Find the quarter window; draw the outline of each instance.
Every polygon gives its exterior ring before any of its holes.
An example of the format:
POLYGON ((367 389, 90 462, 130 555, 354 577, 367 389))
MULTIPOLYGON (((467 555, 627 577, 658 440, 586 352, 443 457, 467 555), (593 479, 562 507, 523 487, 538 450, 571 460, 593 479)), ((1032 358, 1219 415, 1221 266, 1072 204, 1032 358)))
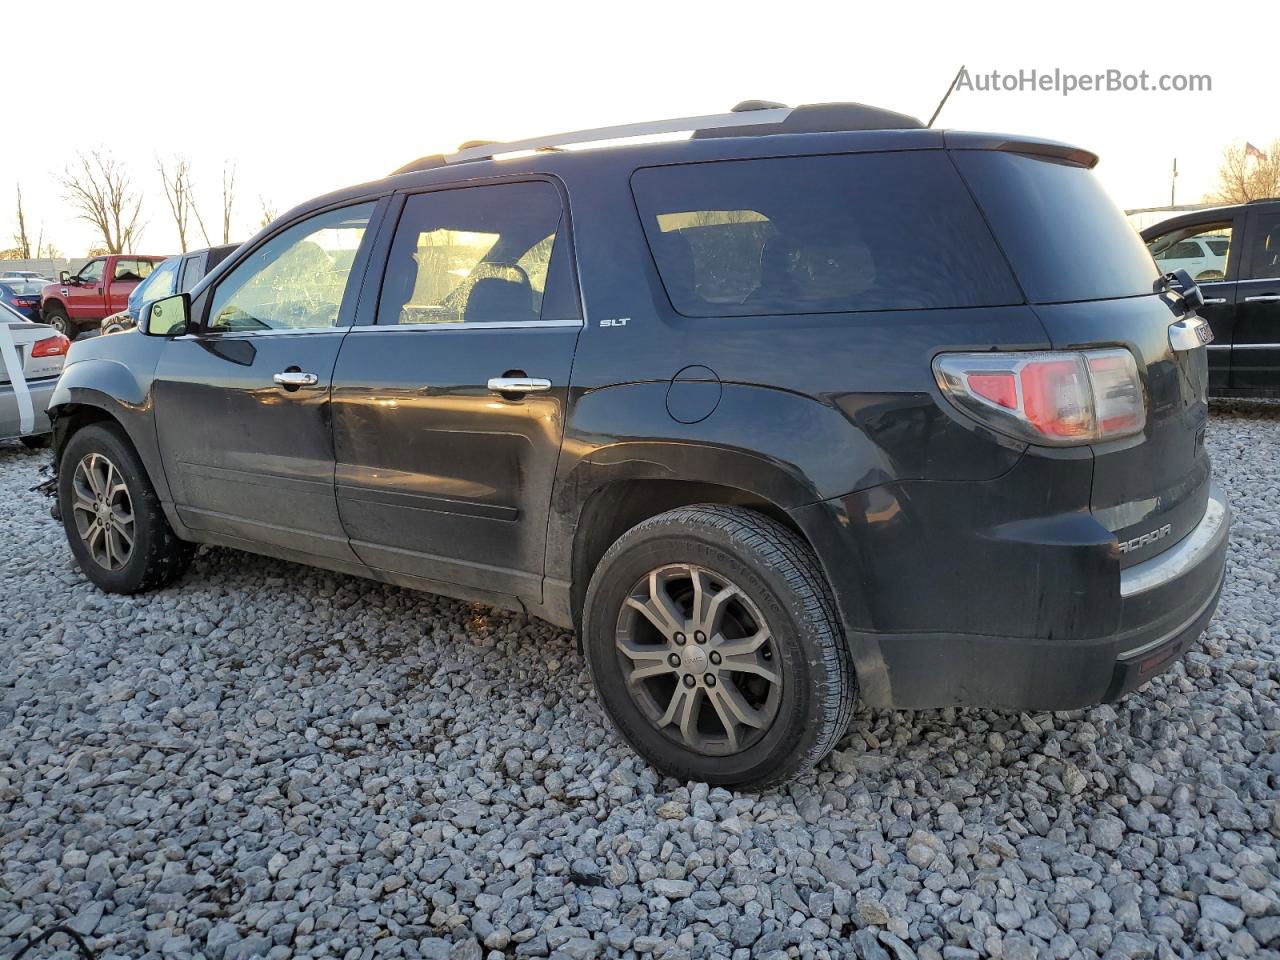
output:
POLYGON ((674 308, 686 317, 772 315, 986 306, 1020 302, 1021 295, 1000 252, 955 169, 941 151, 726 161, 640 169, 631 184, 661 279, 674 308))
POLYGON ((252 332, 325 328, 336 326, 349 285, 350 274, 374 210, 373 202, 316 215, 275 235, 231 271, 215 288, 209 312, 208 329, 229 332, 252 332))
POLYGON ((378 312, 378 324, 456 324, 533 322, 577 318, 568 291, 572 289, 561 226, 562 210, 559 192, 547 182, 524 182, 442 190, 408 197, 390 251, 378 312))

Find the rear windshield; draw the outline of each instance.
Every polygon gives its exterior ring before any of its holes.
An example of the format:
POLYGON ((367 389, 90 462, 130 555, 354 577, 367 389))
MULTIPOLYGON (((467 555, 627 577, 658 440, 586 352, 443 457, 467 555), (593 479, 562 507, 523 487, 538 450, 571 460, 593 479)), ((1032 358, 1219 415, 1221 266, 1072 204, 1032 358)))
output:
POLYGON ((823 313, 990 306, 1021 302, 1021 296, 1005 262, 953 165, 942 151, 905 152, 726 161, 640 169, 632 177, 633 190, 660 276, 676 311, 691 317, 823 313))
POLYGON ((1062 161, 1000 151, 955 151, 952 155, 987 216, 1030 302, 1063 302, 1127 297, 1152 293, 1160 272, 1143 242, 1088 169, 1062 161))

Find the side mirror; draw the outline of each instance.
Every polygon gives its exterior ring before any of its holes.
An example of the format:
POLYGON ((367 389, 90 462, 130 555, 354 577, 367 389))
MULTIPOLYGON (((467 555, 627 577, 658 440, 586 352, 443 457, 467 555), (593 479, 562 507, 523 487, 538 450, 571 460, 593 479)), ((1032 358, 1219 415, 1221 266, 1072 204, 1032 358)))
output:
POLYGON ((166 337, 181 335, 187 331, 190 318, 190 295, 184 293, 149 302, 142 307, 138 328, 142 333, 149 336, 166 337))
POLYGON ((1203 294, 1196 283, 1185 269, 1180 269, 1170 273, 1166 274, 1164 278, 1169 288, 1178 294, 1181 301, 1182 315, 1188 315, 1194 313, 1204 306, 1204 299, 1203 294))
POLYGON ((64 270, 59 272, 59 282, 64 285, 69 285, 71 282, 71 276, 68 271, 64 270))

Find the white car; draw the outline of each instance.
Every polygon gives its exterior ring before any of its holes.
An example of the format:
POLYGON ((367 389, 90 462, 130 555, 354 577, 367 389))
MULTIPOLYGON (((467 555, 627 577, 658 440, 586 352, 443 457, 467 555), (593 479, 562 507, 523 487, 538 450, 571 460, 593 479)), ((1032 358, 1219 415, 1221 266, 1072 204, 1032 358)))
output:
POLYGON ((1221 280, 1225 278, 1230 240, 1228 236, 1202 235, 1180 240, 1165 249, 1153 252, 1153 256, 1162 272, 1167 273, 1183 268, 1196 281, 1221 280))
POLYGON ((51 424, 46 411, 71 342, 49 325, 33 323, 0 302, 0 440, 18 438, 29 447, 36 448, 47 445, 51 424))

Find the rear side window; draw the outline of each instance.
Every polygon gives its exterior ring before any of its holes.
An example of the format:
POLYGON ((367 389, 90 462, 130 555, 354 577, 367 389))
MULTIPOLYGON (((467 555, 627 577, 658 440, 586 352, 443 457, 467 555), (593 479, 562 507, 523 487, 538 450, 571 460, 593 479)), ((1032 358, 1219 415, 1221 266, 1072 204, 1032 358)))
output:
POLYGON ((570 294, 573 288, 562 227, 562 206, 559 192, 548 182, 534 181, 447 189, 408 197, 390 249, 378 310, 378 324, 505 324, 576 319, 577 311, 570 294))
POLYGON ((640 169, 632 177, 633 190, 660 276, 676 311, 687 316, 768 315, 989 306, 1016 303, 1022 299, 1005 262, 953 165, 941 151, 908 152, 727 161, 640 169))
POLYGON ((983 209, 1026 294, 1032 302, 1060 302, 1118 298, 1151 294, 1161 274, 1142 240, 1088 169, 1065 161, 1000 151, 953 151, 953 157, 983 209))

